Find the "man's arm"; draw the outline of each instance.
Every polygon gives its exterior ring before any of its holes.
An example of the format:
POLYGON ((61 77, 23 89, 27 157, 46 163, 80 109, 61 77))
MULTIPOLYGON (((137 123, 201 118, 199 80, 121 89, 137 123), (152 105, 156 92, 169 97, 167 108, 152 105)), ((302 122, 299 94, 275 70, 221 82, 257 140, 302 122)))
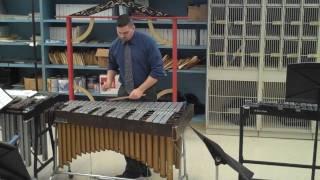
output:
POLYGON ((117 73, 117 71, 112 70, 108 70, 107 75, 107 82, 105 86, 103 87, 106 89, 107 89, 111 88, 113 80, 114 80, 115 76, 117 73))
POLYGON ((132 91, 129 96, 129 99, 137 99, 141 98, 144 94, 144 92, 155 84, 156 84, 158 80, 152 77, 153 76, 148 76, 146 80, 137 88, 132 91))
POLYGON ((115 76, 117 73, 118 68, 118 64, 116 63, 115 56, 114 58, 112 51, 113 53, 113 49, 111 46, 109 53, 108 69, 107 74, 107 83, 104 83, 103 86, 103 90, 107 90, 107 89, 111 88, 113 80, 114 80, 115 76))

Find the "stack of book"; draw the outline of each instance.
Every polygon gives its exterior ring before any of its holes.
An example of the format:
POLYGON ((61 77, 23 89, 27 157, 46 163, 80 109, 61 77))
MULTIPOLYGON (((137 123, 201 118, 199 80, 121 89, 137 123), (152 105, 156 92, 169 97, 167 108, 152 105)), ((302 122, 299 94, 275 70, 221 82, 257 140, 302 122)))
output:
MULTIPOLYGON (((190 57, 179 59, 178 62, 178 69, 189 69, 193 67, 198 64, 199 64, 200 60, 201 61, 197 56, 192 56, 194 57, 190 57)), ((172 68, 172 58, 168 56, 170 55, 165 55, 162 60, 163 60, 164 68, 167 70, 172 68)))
MULTIPOLYGON (((74 65, 97 65, 97 60, 96 62, 95 55, 96 52, 97 51, 88 49, 89 50, 74 51, 73 55, 73 59, 74 65)), ((68 64, 67 57, 67 51, 65 50, 53 50, 49 52, 49 59, 52 64, 68 64)))

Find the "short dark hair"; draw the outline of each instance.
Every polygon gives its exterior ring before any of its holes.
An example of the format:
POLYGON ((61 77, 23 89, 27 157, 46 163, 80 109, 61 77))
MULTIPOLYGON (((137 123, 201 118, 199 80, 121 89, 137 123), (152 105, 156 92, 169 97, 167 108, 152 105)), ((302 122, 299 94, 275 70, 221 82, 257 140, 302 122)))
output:
POLYGON ((123 14, 119 16, 117 20, 117 26, 119 27, 123 27, 130 24, 133 24, 133 22, 129 15, 127 14, 123 14))

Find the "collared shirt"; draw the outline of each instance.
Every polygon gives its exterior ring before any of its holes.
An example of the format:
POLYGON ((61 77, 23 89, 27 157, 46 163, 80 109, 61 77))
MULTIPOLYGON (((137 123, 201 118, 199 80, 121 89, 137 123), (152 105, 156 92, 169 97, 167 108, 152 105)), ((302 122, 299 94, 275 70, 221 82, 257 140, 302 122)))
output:
MULTIPOLYGON (((135 89, 139 86, 146 80, 149 75, 154 78, 158 79, 165 76, 161 54, 159 50, 155 41, 150 37, 144 33, 135 31, 133 36, 129 42, 129 46, 131 50, 131 55, 133 70, 133 77, 135 89)), ((120 82, 123 83, 124 73, 124 50, 125 44, 118 38, 113 41, 111 46, 109 50, 109 62, 108 69, 120 72, 120 82)))

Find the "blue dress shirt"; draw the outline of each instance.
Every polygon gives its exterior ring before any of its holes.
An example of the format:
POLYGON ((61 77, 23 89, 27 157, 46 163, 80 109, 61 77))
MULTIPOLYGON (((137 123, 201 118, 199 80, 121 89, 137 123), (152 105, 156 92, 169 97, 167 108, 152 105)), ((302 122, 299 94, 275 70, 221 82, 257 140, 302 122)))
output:
MULTIPOLYGON (((142 84, 146 79, 149 75, 155 79, 159 79, 165 75, 161 54, 159 50, 155 41, 151 37, 146 34, 141 32, 135 31, 133 36, 129 42, 128 42, 131 49, 131 54, 133 73, 134 87, 136 88, 142 84)), ((118 38, 112 42, 109 53, 109 62, 108 69, 120 72, 120 81, 123 85, 124 79, 123 81, 124 73, 124 43, 118 38)))

